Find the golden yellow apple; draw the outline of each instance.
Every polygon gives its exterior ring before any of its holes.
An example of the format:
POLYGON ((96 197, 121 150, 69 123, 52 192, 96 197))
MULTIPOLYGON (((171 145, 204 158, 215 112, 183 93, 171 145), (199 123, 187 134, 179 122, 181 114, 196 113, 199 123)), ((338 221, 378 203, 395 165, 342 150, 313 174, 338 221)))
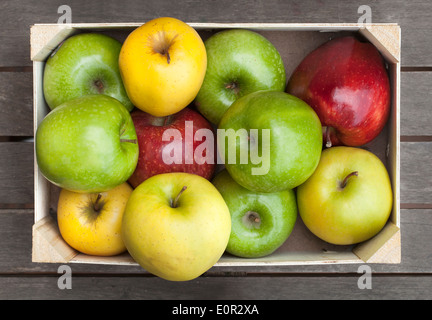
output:
POLYGON ((213 266, 219 259, 225 251, 231 231, 231 218, 229 210, 222 196, 213 184, 206 179, 198 175, 180 172, 175 172, 156 175, 146 180, 135 189, 129 199, 123 218, 122 234, 128 251, 138 264, 151 273, 167 280, 176 281, 186 281, 196 278, 213 266))
POLYGON ((155 116, 165 116, 176 113, 191 103, 196 96, 203 82, 207 66, 207 56, 204 44, 200 36, 195 29, 182 21, 169 17, 160 17, 147 22, 130 33, 122 46, 119 58, 120 73, 129 98, 136 107, 155 116))
POLYGON ((129 184, 124 183, 108 191, 99 193, 78 193, 65 189, 61 189, 59 197, 57 215, 60 232, 64 240, 73 248, 88 255, 107 256, 116 255, 127 251, 121 236, 122 218, 126 204, 133 190, 129 184))

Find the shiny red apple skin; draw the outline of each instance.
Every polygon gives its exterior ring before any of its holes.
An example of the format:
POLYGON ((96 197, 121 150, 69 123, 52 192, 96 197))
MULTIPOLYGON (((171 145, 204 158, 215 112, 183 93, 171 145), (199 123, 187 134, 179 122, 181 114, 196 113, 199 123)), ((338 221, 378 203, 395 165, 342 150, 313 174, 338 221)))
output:
MULTIPOLYGON (((156 117, 137 109, 131 113, 137 135, 139 150, 139 156, 137 165, 135 170, 128 182, 135 188, 145 180, 157 174, 173 172, 185 172, 199 175, 209 180, 212 178, 215 170, 216 156, 213 163, 208 163, 198 164, 194 159, 192 164, 186 164, 185 157, 185 125, 186 121, 193 121, 193 137, 198 129, 210 129, 214 134, 214 130, 209 122, 196 111, 188 107, 172 115, 164 117, 156 117), (165 146, 173 142, 173 137, 168 141, 163 141, 163 132, 168 129, 178 129, 182 137, 181 142, 177 141, 176 143, 182 143, 182 159, 181 164, 166 164, 163 160, 162 155, 162 151, 165 146)), ((204 141, 197 141, 193 140, 193 153, 197 147, 204 141)), ((213 156, 217 152, 213 149, 213 156)))
POLYGON ((331 145, 361 146, 371 141, 381 132, 389 116, 391 95, 389 77, 382 57, 377 49, 370 43, 362 42, 351 36, 344 36, 327 42, 310 53, 297 67, 289 80, 286 91, 300 98, 310 105, 317 113, 323 126, 323 138, 326 143, 326 128, 331 139, 331 145))

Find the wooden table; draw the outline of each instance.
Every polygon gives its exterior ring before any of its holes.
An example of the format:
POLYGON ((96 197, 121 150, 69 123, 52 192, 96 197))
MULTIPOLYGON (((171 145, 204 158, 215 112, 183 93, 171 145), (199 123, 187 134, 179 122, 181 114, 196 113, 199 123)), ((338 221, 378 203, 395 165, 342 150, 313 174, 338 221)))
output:
POLYGON ((34 202, 33 172, 34 168, 33 141, 32 71, 29 46, 29 28, 33 23, 56 23, 60 15, 56 10, 64 2, 55 0, 23 1, 3 0, 0 5, 0 192, 0 299, 268 299, 432 299, 432 125, 432 3, 426 0, 410 1, 341 1, 312 0, 292 1, 225 1, 177 1, 155 0, 92 1, 76 0, 69 4, 72 9, 72 22, 143 22, 159 16, 173 16, 187 22, 303 22, 313 23, 340 22, 356 23, 361 15, 357 12, 360 5, 369 5, 372 10, 372 22, 399 23, 402 31, 401 96, 401 206, 402 260, 400 264, 372 264, 372 289, 358 289, 358 265, 331 265, 236 268, 222 267, 213 268, 197 279, 186 283, 169 282, 150 275, 139 267, 99 265, 72 265, 72 290, 62 290, 58 288, 59 264, 31 263, 32 225, 34 221, 34 202))

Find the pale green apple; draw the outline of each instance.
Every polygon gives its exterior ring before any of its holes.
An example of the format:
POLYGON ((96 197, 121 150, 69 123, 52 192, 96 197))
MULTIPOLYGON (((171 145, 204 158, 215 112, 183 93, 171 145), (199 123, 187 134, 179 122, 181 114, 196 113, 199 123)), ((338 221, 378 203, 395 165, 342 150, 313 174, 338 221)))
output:
POLYGON ((223 198, 216 188, 206 179, 198 175, 180 172, 155 175, 146 180, 135 189, 129 199, 124 213, 122 227, 122 236, 128 251, 138 264, 151 273, 167 280, 176 281, 185 281, 194 279, 208 270, 217 262, 224 252, 229 239, 231 228, 231 220, 229 210, 223 198))
POLYGON ((369 239, 377 234, 385 225, 391 212, 393 196, 390 179, 386 168, 379 158, 369 151, 359 148, 340 146, 323 150, 320 162, 316 170, 308 180, 297 188, 297 197, 299 213, 303 221, 309 230, 324 241, 339 245, 346 245, 358 243, 369 239))

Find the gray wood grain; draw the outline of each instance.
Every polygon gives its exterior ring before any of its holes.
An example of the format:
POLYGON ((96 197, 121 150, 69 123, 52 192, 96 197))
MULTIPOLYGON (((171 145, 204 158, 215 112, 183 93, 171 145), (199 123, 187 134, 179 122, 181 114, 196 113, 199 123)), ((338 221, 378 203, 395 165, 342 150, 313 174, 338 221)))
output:
POLYGON ((431 88, 432 80, 432 72, 401 72, 401 83, 400 108, 401 112, 400 116, 401 130, 401 135, 406 136, 423 136, 432 135, 432 128, 431 124, 432 120, 432 92, 431 88))
MULTIPOLYGON (((361 15, 357 12, 360 5, 369 5, 372 10, 372 23, 400 23, 402 30, 402 64, 406 66, 432 66, 431 45, 429 37, 432 27, 432 19, 430 19, 431 3, 427 1, 416 1, 414 6, 411 2, 386 0, 377 2, 349 0, 350 1, 321 1, 317 0, 285 1, 270 0, 262 1, 206 1, 190 0, 173 2, 169 0, 149 0, 144 2, 135 0, 94 2, 79 0, 70 4, 72 11, 72 22, 144 22, 150 19, 161 16, 173 16, 187 22, 269 22, 324 23, 357 23, 361 15)), ((2 50, 0 54, 0 66, 15 66, 30 65, 29 54, 29 26, 36 23, 56 23, 61 14, 57 14, 58 7, 64 3, 58 0, 39 0, 37 7, 29 0, 18 1, 7 0, 0 3, 0 10, 3 14, 3 18, 0 22, 0 40, 2 44, 2 50)))
POLYGON ((400 174, 401 184, 401 203, 409 203, 432 204, 432 168, 431 164, 432 150, 432 142, 401 142, 401 170, 400 174))
POLYGON ((32 82, 33 80, 31 72, 0 72, 0 136, 33 136, 33 101, 32 82))
POLYGON ((0 204, 25 204, 32 203, 34 198, 33 192, 34 192, 33 182, 34 176, 33 172, 34 168, 33 143, 27 142, 0 142, 0 204))
MULTIPOLYGON (((190 300, 249 300, 247 304, 253 304, 255 299, 274 300, 303 300, 308 299, 343 300, 351 299, 360 300, 404 299, 411 300, 427 300, 432 298, 432 276, 386 276, 372 275, 371 280, 372 289, 359 289, 358 284, 360 274, 325 277, 319 276, 293 276, 235 277, 204 277, 187 282, 170 282, 154 277, 107 277, 71 276, 72 289, 59 289, 57 283, 59 276, 36 276, 20 277, 14 276, 0 277, 0 299, 69 299, 92 300, 102 299, 155 300, 174 300, 179 299, 190 300)), ((158 315, 170 314, 172 310, 162 309, 158 309, 158 315)), ((214 312, 216 312, 217 301, 215 302, 214 312)))

